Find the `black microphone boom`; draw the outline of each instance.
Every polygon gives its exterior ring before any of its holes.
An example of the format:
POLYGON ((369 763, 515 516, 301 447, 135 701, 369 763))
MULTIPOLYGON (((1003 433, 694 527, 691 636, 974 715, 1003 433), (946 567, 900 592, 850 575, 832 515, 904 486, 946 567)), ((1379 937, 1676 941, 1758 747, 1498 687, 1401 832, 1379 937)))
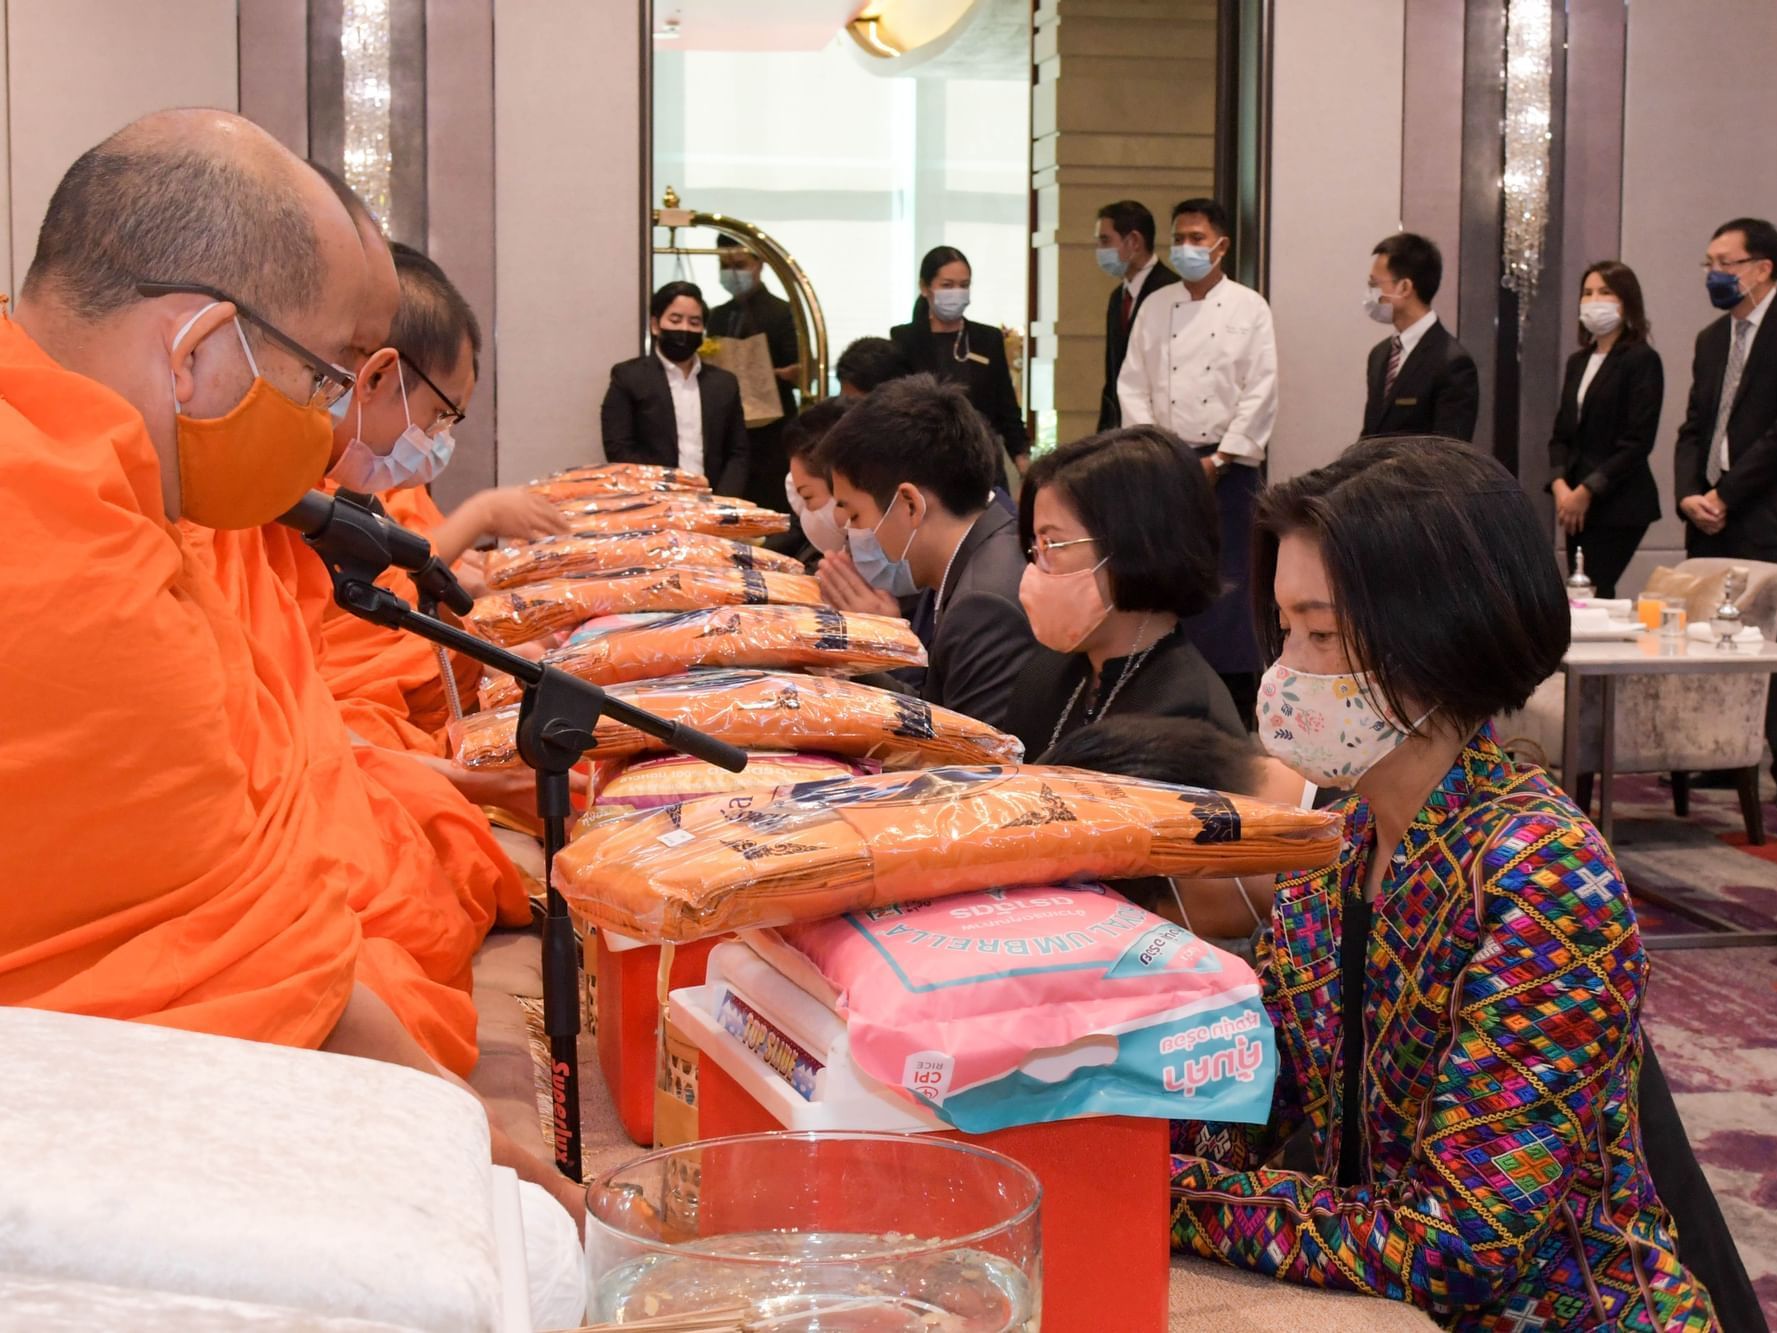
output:
POLYGON ((473 598, 444 563, 436 559, 427 540, 387 518, 373 499, 344 492, 332 497, 313 489, 277 521, 298 531, 332 568, 336 557, 368 565, 380 561, 382 569, 393 565, 409 572, 421 597, 442 605, 461 617, 473 609, 473 598))

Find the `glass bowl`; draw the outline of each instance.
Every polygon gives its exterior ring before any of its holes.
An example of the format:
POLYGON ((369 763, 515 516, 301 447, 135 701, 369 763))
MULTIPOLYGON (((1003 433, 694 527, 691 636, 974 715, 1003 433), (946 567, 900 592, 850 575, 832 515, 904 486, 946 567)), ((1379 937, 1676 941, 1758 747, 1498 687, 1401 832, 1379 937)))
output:
POLYGON ((587 1250, 589 1319, 619 1324, 720 1311, 734 1315, 732 1328, 787 1333, 1031 1333, 1041 1328, 1040 1185, 1029 1169, 995 1152, 923 1135, 817 1132, 746 1135, 655 1151, 599 1177, 588 1186, 587 1250))

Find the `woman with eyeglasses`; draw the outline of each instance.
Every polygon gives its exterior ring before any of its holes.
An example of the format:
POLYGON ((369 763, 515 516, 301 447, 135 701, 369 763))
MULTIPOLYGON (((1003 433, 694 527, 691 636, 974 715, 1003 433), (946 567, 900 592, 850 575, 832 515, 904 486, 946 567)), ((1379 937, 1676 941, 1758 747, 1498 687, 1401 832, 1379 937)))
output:
POLYGON ((1203 470, 1182 441, 1155 426, 1111 430, 1062 447, 1036 461, 1025 478, 1020 505, 1020 528, 1028 559, 1020 596, 1039 646, 1013 689, 1006 725, 1035 757, 1071 732, 1108 716, 1149 715, 1205 718, 1237 738, 1246 735, 1228 689, 1178 627, 1181 620, 1205 610, 1220 592, 1218 523, 1215 497, 1203 470))

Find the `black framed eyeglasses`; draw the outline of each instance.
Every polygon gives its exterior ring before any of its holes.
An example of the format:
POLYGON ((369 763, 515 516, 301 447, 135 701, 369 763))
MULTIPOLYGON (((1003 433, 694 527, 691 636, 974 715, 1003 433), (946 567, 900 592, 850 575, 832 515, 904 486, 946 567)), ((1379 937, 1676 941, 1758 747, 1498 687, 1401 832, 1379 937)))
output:
POLYGON ((434 393, 447 409, 434 421, 434 428, 448 429, 464 420, 466 413, 414 362, 402 356, 401 363, 414 370, 416 374, 434 393))
POLYGON ((1759 257, 1749 256, 1744 258, 1731 260, 1715 260, 1706 258, 1700 262, 1700 267, 1706 271, 1727 271, 1752 262, 1758 262, 1759 257))
POLYGON ((218 288, 201 283, 142 281, 135 284, 139 295, 151 298, 170 295, 198 295, 235 306, 236 315, 251 324, 269 339, 306 365, 313 374, 313 383, 307 405, 330 407, 352 389, 356 379, 352 373, 311 351, 241 301, 218 288))

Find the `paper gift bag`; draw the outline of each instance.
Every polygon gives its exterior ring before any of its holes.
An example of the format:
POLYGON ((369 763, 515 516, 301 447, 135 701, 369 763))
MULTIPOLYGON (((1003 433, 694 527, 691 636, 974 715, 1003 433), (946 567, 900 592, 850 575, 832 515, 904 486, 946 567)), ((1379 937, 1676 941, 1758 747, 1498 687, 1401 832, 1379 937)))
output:
POLYGON ((784 415, 767 339, 763 333, 748 337, 723 337, 715 340, 715 350, 703 354, 704 360, 735 375, 739 381, 746 427, 752 429, 778 421, 784 415))

